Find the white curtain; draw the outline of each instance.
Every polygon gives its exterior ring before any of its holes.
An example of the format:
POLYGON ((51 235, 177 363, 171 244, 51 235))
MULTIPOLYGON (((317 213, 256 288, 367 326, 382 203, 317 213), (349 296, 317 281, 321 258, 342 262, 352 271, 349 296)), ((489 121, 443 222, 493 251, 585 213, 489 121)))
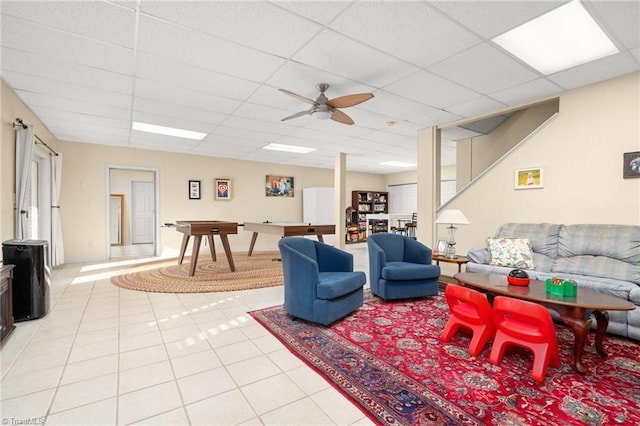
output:
POLYGON ((51 235, 51 247, 52 267, 60 265, 64 263, 64 250, 62 232, 62 228, 60 218, 60 207, 59 203, 62 183, 62 152, 51 156, 52 187, 51 196, 51 220, 52 224, 51 235))
POLYGON ((16 133, 16 144, 15 183, 16 204, 15 227, 15 239, 26 239, 25 229, 26 231, 27 214, 29 206, 30 195, 27 190, 28 190, 31 178, 31 170, 35 140, 33 125, 27 125, 27 128, 20 127, 16 133))

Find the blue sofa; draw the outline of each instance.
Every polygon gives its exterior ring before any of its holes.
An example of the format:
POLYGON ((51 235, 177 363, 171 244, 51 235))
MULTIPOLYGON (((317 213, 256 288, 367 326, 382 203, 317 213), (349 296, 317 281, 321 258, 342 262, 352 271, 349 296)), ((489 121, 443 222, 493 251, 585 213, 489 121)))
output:
POLYGON ((363 303, 363 287, 366 283, 366 274, 361 271, 353 272, 353 255, 318 241, 300 237, 287 237, 280 239, 278 245, 282 260, 284 280, 284 307, 287 312, 294 317, 326 325, 335 322, 359 308, 363 303))
POLYGON ((438 280, 440 273, 440 267, 432 264, 432 250, 426 246, 412 238, 397 234, 385 233, 376 233, 367 237, 370 270, 369 277, 371 292, 375 295, 387 300, 432 296, 438 294, 438 280))
MULTIPOLYGON (((543 281, 553 276, 575 280, 578 284, 578 292, 580 287, 621 298, 640 306, 640 226, 597 224, 585 224, 567 225, 543 223, 505 223, 496 231, 495 238, 526 238, 530 241, 533 265, 527 272, 531 278, 543 281)), ((640 340, 640 308, 630 311, 610 311, 608 332, 640 340)), ((514 267, 493 265, 487 248, 469 249, 468 256, 470 261, 466 266, 466 271, 507 275, 514 267)))

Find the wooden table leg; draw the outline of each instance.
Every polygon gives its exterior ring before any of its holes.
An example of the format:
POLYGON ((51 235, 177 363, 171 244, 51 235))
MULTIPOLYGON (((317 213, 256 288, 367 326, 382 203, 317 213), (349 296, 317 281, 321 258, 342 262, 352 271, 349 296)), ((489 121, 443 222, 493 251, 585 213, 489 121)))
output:
POLYGON ((569 326, 575 335, 574 352, 574 369, 581 374, 585 374, 586 370, 582 363, 582 357, 588 332, 589 321, 585 317, 585 308, 576 308, 565 314, 561 314, 560 318, 569 326))
POLYGON ((180 266, 183 262, 184 257, 188 243, 190 237, 188 234, 184 234, 183 236, 180 253, 178 261, 178 263, 180 266))
POLYGON ((225 234, 220 235, 220 236, 223 246, 229 265, 232 272, 235 272, 235 266, 227 235, 225 234))
POLYGON ((212 260, 215 262, 217 261, 215 246, 213 235, 208 235, 207 237, 208 239, 210 250, 212 260))
POLYGON ((192 252, 190 268, 189 272, 189 276, 194 276, 199 253, 199 251, 201 243, 201 235, 196 235, 195 237, 194 235, 194 240, 192 252))
POLYGON ((253 251, 258 234, 258 232, 253 232, 249 250, 248 255, 249 256, 251 256, 253 251))
POLYGON ((606 358, 608 355, 603 347, 603 338, 605 334, 609 322, 606 314, 598 310, 594 310, 593 313, 596 319, 597 325, 595 339, 595 347, 597 352, 601 357, 606 358))
POLYGON ((319 241, 323 243, 324 243, 324 239, 322 234, 318 234, 317 236, 319 241))

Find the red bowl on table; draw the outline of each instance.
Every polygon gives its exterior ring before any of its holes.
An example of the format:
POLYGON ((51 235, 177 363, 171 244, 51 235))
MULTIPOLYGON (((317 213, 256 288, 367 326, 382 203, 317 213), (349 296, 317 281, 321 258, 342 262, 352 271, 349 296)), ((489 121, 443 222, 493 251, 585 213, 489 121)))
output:
POLYGON ((530 279, 529 277, 523 278, 511 276, 507 276, 507 280, 510 285, 523 286, 528 286, 530 283, 530 279))

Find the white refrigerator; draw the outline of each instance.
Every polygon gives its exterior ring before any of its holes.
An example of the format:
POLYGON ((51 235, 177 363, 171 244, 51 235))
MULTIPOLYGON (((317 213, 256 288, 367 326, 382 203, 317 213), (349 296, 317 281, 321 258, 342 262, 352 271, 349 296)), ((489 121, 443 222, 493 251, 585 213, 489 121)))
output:
MULTIPOLYGON (((331 187, 309 187, 303 189, 303 223, 318 225, 334 224, 334 215, 333 211, 334 199, 334 189, 331 187)), ((336 235, 323 235, 324 242, 334 246, 336 235)), ((336 231, 339 233, 343 227, 336 225, 336 231)), ((316 238, 315 236, 309 238, 316 238)))

